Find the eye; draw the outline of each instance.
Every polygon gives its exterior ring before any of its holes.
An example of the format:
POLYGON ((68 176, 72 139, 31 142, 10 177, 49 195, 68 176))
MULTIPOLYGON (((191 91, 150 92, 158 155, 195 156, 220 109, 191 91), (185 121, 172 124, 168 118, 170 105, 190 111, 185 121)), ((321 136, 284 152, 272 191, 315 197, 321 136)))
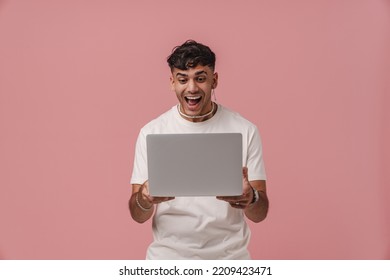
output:
POLYGON ((207 81, 206 80, 206 77, 200 76, 198 78, 197 76, 197 81, 202 83, 203 82, 207 81))
POLYGON ((185 84, 187 81, 187 79, 178 79, 179 83, 181 84, 185 84))

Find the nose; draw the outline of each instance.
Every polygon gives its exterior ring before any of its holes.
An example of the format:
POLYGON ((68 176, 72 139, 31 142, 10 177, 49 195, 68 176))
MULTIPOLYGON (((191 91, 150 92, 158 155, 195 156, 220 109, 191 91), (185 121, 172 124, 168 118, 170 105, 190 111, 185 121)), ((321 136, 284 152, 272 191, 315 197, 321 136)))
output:
POLYGON ((198 87, 196 82, 195 81, 191 79, 191 81, 190 79, 187 85, 187 92, 192 93, 196 93, 198 91, 198 87))

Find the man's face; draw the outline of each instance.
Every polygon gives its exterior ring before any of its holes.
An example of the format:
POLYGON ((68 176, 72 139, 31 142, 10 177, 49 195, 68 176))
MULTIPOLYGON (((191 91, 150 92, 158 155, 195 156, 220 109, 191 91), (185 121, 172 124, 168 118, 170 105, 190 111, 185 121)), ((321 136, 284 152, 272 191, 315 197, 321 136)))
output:
MULTIPOLYGON (((170 78, 172 90, 176 93, 178 99, 181 106, 181 111, 185 114, 192 116, 202 115, 208 113, 212 108, 211 93, 212 89, 216 88, 218 80, 218 74, 213 72, 209 66, 204 66, 198 65, 198 66, 184 70, 174 68, 171 78, 170 78)), ((198 119, 189 119, 195 121, 198 119)))

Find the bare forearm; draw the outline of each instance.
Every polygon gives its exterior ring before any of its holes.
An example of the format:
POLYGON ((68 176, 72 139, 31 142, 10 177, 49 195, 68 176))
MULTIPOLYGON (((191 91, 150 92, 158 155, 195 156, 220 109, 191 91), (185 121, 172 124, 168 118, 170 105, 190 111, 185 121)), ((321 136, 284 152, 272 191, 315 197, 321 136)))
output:
POLYGON ((266 217, 268 212, 269 204, 269 202, 267 196, 264 192, 260 191, 259 192, 259 200, 252 205, 249 205, 245 210, 245 214, 247 218, 256 223, 263 221, 266 217))
POLYGON ((148 207, 147 211, 144 206, 143 209, 137 204, 136 197, 138 194, 138 192, 134 192, 136 193, 133 193, 129 201, 129 209, 132 217, 135 221, 139 223, 143 223, 148 220, 150 219, 153 214, 154 210, 154 205, 152 204, 150 210, 148 207))

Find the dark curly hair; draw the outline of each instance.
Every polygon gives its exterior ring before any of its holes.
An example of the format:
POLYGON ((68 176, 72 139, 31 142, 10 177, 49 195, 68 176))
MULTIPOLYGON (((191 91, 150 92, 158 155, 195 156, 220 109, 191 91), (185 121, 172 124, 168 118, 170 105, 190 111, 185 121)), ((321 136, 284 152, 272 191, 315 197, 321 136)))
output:
POLYGON ((172 72, 174 68, 182 70, 187 70, 190 68, 196 67, 197 65, 208 66, 214 71, 215 67, 216 56, 215 55, 208 46, 199 43, 193 40, 188 40, 180 46, 176 46, 173 50, 171 55, 167 59, 168 64, 172 72))

